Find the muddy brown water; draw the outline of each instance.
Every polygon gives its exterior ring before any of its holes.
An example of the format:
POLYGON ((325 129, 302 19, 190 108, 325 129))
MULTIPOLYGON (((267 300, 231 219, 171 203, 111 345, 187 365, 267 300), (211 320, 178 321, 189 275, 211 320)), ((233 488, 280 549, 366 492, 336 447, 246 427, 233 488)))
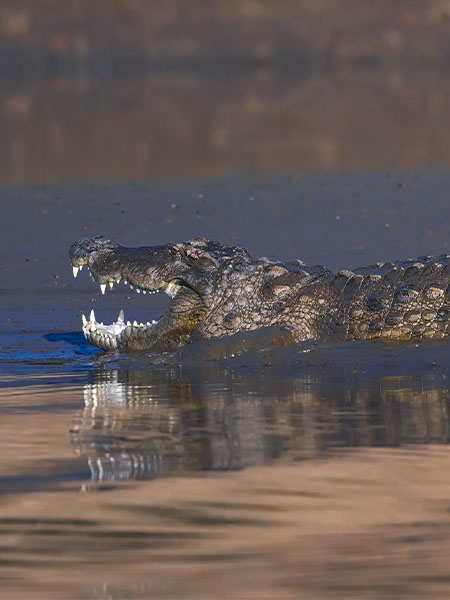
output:
POLYGON ((74 281, 67 255, 69 244, 79 237, 103 233, 127 245, 175 242, 201 235, 244 246, 253 254, 282 259, 297 258, 338 268, 415 255, 449 252, 448 228, 450 175, 447 171, 266 178, 229 178, 162 183, 86 184, 25 187, 0 186, 0 273, 0 596, 6 598, 130 599, 151 598, 287 599, 300 598, 448 598, 450 591, 450 499, 449 406, 450 346, 447 340, 390 344, 380 342, 272 347, 269 333, 189 346, 171 356, 103 354, 85 343, 80 332, 80 315, 94 307, 98 318, 108 322, 122 307, 130 320, 157 316, 168 303, 161 297, 132 296, 120 286, 104 297, 83 271, 74 281))

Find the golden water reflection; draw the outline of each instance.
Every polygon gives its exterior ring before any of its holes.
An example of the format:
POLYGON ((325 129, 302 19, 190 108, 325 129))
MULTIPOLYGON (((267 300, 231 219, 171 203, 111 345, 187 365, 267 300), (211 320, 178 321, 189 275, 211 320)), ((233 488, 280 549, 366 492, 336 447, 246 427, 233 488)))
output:
POLYGON ((87 459, 93 481, 114 481, 134 479, 150 479, 176 473, 233 470, 274 461, 295 461, 330 456, 340 448, 361 447, 395 447, 411 444, 448 443, 449 427, 449 393, 444 380, 410 376, 370 378, 318 378, 306 376, 282 380, 268 374, 257 379, 210 370, 205 378, 191 380, 173 371, 116 371, 97 371, 83 388, 84 409, 76 415, 71 433, 71 442, 77 454, 87 459))
POLYGON ((5 598, 122 600, 149 599, 242 600, 316 598, 401 599, 448 598, 450 587, 450 501, 448 427, 448 393, 445 374, 406 376, 331 376, 295 375, 281 377, 270 369, 254 374, 199 366, 195 369, 98 370, 55 377, 2 378, 0 392, 2 451, 0 455, 0 595, 5 598))

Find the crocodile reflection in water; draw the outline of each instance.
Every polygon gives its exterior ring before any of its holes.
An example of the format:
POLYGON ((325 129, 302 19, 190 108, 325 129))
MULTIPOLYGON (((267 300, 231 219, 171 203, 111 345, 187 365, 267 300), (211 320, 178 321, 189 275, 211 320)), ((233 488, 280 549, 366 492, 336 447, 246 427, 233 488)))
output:
POLYGON ((93 373, 93 380, 84 390, 85 408, 79 415, 71 436, 72 444, 79 455, 87 458, 93 480, 104 481, 152 478, 184 472, 239 469, 273 460, 295 460, 320 457, 343 447, 366 446, 396 446, 409 443, 448 443, 450 394, 443 379, 441 385, 431 387, 428 377, 400 376, 336 381, 304 376, 287 381, 267 375, 254 380, 210 368, 207 378, 181 381, 179 375, 169 371, 102 371, 93 373))

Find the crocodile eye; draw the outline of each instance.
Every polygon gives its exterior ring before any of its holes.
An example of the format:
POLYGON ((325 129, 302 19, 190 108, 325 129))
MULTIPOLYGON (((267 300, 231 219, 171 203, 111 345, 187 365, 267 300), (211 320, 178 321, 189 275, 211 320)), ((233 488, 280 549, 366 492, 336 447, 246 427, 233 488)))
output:
POLYGON ((196 262, 196 265, 199 270, 205 272, 213 271, 217 266, 217 262, 214 258, 209 255, 206 255, 206 254, 199 257, 196 262))
POLYGON ((214 270, 218 265, 217 260, 209 253, 196 248, 189 248, 186 253, 186 257, 185 261, 197 269, 202 272, 208 272, 214 270))

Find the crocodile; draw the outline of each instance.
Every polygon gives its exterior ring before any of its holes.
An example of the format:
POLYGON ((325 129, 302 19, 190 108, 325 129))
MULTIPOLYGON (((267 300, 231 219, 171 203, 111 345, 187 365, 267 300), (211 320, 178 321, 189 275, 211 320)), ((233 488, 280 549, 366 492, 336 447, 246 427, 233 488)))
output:
POLYGON ((309 266, 299 259, 289 262, 272 261, 265 257, 255 259, 243 248, 201 238, 182 243, 130 248, 117 244, 102 236, 78 240, 69 248, 74 277, 86 264, 93 279, 99 283, 102 293, 122 281, 138 293, 146 294, 164 292, 171 297, 169 309, 161 318, 143 323, 125 321, 123 309, 114 323, 106 324, 97 321, 93 310, 88 319, 82 314, 82 331, 88 341, 102 350, 145 350, 155 352, 172 351, 193 341, 229 336, 245 331, 277 326, 284 336, 283 344, 310 341, 375 339, 406 340, 414 338, 442 338, 450 335, 450 254, 376 263, 369 266, 335 272, 321 265, 309 266))

